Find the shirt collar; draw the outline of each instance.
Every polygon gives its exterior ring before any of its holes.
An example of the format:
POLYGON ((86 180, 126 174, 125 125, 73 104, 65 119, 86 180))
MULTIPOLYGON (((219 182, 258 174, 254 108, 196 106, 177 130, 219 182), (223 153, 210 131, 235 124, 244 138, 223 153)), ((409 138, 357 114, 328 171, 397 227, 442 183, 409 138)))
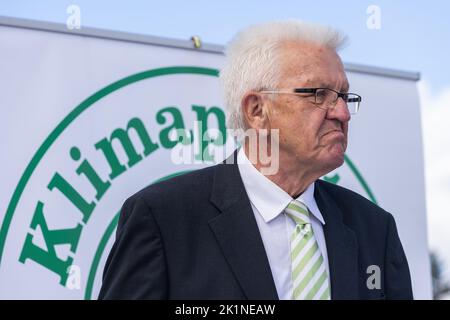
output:
MULTIPOLYGON (((237 159, 239 171, 248 196, 251 202, 256 208, 263 218, 266 223, 269 222, 283 212, 285 209, 293 199, 290 195, 256 169, 247 157, 242 147, 239 149, 237 159)), ((296 200, 303 202, 309 209, 314 216, 323 224, 325 224, 325 222, 314 198, 314 182, 307 187, 307 188, 296 200)))

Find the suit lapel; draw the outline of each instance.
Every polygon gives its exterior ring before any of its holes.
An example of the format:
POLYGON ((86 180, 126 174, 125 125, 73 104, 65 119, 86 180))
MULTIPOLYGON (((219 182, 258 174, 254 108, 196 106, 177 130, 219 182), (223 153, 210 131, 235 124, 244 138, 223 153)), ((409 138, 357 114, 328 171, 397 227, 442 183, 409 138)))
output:
POLYGON ((221 164, 216 167, 211 198, 211 202, 221 211, 219 215, 209 221, 210 228, 214 233, 224 255, 240 285, 247 299, 278 299, 276 289, 267 257, 253 211, 240 176, 237 164, 221 164))
POLYGON ((343 221, 343 214, 333 199, 326 191, 322 181, 318 180, 315 184, 315 198, 318 206, 325 219, 324 232, 327 248, 330 271, 331 291, 332 299, 358 299, 358 246, 356 237, 353 231, 346 226, 343 221))

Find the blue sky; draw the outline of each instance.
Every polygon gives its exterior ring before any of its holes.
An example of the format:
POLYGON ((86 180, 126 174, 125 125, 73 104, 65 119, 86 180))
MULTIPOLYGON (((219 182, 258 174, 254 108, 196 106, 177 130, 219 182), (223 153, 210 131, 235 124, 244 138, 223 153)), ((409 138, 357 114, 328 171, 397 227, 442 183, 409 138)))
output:
POLYGON ((81 0, 0 0, 0 15, 34 19, 65 23, 67 16, 66 9, 71 3, 80 6, 82 26, 87 26, 184 39, 188 39, 193 35, 200 35, 203 41, 221 44, 225 44, 238 29, 252 23, 276 19, 297 18, 331 25, 345 32, 350 37, 350 44, 342 53, 343 61, 421 72, 422 78, 428 82, 433 93, 437 93, 450 84, 447 76, 450 72, 450 64, 445 62, 450 53, 450 23, 448 17, 450 2, 441 0, 429 1, 384 0, 372 1, 357 0, 337 1, 324 0, 304 1, 267 1, 259 0, 235 1, 208 1, 204 0, 182 1, 131 0, 127 1, 81 0), (370 5, 377 5, 381 11, 381 30, 369 30, 365 24, 369 15, 365 12, 370 5))

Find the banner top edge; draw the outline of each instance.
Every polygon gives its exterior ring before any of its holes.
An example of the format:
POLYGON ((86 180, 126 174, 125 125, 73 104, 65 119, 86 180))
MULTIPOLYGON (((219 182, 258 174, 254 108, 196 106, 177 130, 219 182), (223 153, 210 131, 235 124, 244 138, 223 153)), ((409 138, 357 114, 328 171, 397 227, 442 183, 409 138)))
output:
MULTIPOLYGON (((0 16, 0 26, 21 28, 60 33, 72 35, 98 38, 121 41, 161 46, 189 50, 219 54, 223 54, 225 46, 211 43, 202 43, 200 48, 196 48, 193 41, 187 40, 163 37, 128 32, 104 29, 88 27, 84 27, 77 29, 70 30, 64 24, 59 23, 4 16, 0 16)), ((368 74, 414 81, 419 81, 421 77, 420 72, 408 71, 367 65, 352 63, 343 63, 347 71, 359 73, 368 74)))

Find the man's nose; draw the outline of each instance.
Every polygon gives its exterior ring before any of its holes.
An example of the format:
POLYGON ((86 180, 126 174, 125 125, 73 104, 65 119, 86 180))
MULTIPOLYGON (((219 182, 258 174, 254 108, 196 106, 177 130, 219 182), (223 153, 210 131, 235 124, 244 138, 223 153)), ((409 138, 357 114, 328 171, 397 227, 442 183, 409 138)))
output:
POLYGON ((351 118, 351 116, 349 110, 345 101, 340 97, 336 101, 335 105, 329 108, 327 114, 327 118, 332 119, 336 119, 340 121, 341 122, 348 122, 351 118))

